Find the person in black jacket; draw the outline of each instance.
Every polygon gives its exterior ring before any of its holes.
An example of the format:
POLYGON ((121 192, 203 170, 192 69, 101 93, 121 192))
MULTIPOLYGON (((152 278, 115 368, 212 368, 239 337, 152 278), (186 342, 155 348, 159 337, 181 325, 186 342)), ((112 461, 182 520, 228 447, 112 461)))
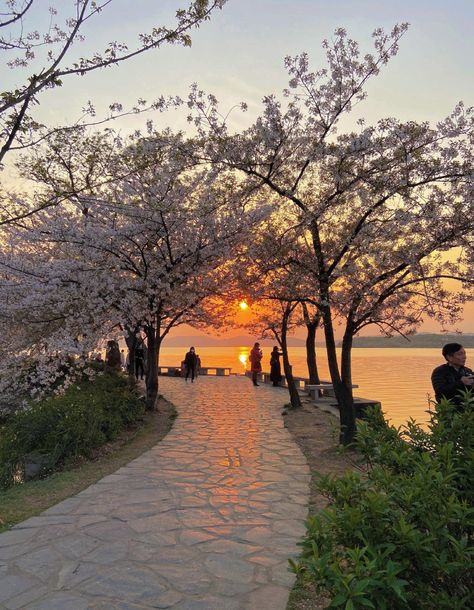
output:
POLYGON ((442 354, 447 362, 433 370, 431 379, 437 403, 443 398, 452 400, 454 404, 460 404, 461 400, 460 391, 470 390, 474 389, 474 374, 472 370, 465 366, 466 358, 466 353, 464 348, 461 344, 455 343, 448 343, 442 349, 442 354))
POLYGON ((270 379, 274 386, 278 386, 281 381, 282 377, 281 372, 280 357, 283 353, 279 351, 276 345, 271 352, 270 363, 270 379))
POLYGON ((143 380, 145 371, 145 353, 143 343, 139 343, 135 348, 135 376, 138 381, 139 377, 143 380))
POLYGON ((195 352, 195 348, 190 346, 190 350, 186 353, 184 361, 185 371, 185 381, 189 380, 188 379, 189 375, 191 375, 191 382, 193 382, 196 375, 196 371, 198 358, 195 352))

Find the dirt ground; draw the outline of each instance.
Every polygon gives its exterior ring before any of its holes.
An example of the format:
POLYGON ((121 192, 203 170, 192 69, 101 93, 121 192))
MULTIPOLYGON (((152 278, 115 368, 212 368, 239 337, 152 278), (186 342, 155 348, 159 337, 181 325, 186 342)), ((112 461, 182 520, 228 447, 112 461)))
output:
MULTIPOLYGON (((357 468, 357 458, 353 452, 341 449, 338 444, 339 422, 337 417, 318 408, 314 404, 309 398, 302 397, 303 405, 301 409, 289 409, 284 412, 285 425, 306 457, 312 473, 312 481, 310 495, 310 513, 316 513, 327 505, 326 499, 318 492, 316 484, 317 474, 342 474, 348 470, 357 468)), ((328 606, 329 598, 316 592, 311 586, 306 585, 302 586, 297 584, 293 589, 288 606, 288 610, 322 610, 328 606)))

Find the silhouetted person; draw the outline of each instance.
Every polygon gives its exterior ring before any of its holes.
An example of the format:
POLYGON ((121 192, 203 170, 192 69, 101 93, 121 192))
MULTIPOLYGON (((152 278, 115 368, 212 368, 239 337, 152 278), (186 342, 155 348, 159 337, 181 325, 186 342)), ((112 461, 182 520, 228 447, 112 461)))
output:
POLYGON ((262 372, 261 359, 262 361, 263 354, 260 348, 260 345, 257 341, 254 346, 250 352, 249 356, 250 366, 251 364, 252 381, 255 386, 259 385, 257 381, 257 375, 262 372))
POLYGON ((110 340, 107 342, 106 355, 106 369, 110 370, 114 370, 118 371, 121 367, 121 356, 119 347, 118 343, 114 340, 110 340))
POLYGON ((273 386, 278 386, 282 379, 281 370, 280 357, 283 353, 279 351, 276 345, 271 352, 270 363, 270 379, 272 382, 273 386))
POLYGON ((144 376, 144 363, 145 357, 143 344, 139 344, 135 349, 135 376, 138 381, 139 377, 143 380, 144 376))
POLYGON ((195 352, 195 348, 190 346, 190 350, 186 353, 184 361, 185 371, 185 380, 187 381, 189 376, 191 376, 191 382, 193 382, 196 375, 196 370, 197 366, 198 358, 195 352))

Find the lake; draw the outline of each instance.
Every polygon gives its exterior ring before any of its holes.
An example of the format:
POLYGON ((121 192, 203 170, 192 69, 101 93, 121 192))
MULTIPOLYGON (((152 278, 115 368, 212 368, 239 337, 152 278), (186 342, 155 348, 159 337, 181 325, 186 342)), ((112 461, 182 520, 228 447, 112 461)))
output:
MULTIPOLYGON (((356 396, 380 401, 386 417, 395 427, 404 424, 410 417, 421 423, 428 421, 429 416, 426 412, 429 406, 429 399, 434 397, 430 380, 432 368, 444 362, 440 348, 353 348, 353 383, 360 387, 353 391, 356 396)), ((214 366, 231 367, 233 373, 244 373, 251 346, 239 347, 213 347, 201 348, 196 344, 196 350, 201 359, 202 366, 214 366)), ((294 347, 288 349, 295 376, 308 377, 306 365, 305 347, 294 347)), ((160 357, 160 366, 179 365, 187 349, 163 346, 160 357)), ((330 380, 324 348, 319 348, 318 364, 322 380, 330 380)), ((271 347, 264 348, 263 369, 268 372, 271 347)), ((469 352, 467 365, 469 367, 469 352)))

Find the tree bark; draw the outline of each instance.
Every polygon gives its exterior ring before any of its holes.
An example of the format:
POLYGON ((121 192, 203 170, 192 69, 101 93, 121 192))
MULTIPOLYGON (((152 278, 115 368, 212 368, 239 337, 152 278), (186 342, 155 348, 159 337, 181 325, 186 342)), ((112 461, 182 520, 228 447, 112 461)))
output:
POLYGON ((315 344, 317 328, 321 317, 318 314, 317 319, 311 318, 305 303, 303 301, 302 305, 303 315, 307 331, 306 342, 306 358, 308 371, 309 381, 310 384, 319 384, 320 380, 316 358, 316 349, 315 344))
POLYGON ((307 331, 306 344, 306 356, 309 379, 309 384, 320 384, 320 379, 317 364, 315 342, 318 322, 310 322, 306 324, 307 331))
POLYGON ((129 364, 128 371, 129 378, 134 379, 135 375, 135 349, 138 344, 137 336, 136 336, 140 329, 140 327, 136 327, 133 329, 127 327, 125 330, 124 336, 128 351, 128 360, 129 364))
POLYGON ((161 342, 160 331, 160 327, 156 328, 152 326, 147 326, 145 330, 147 338, 147 358, 145 375, 146 391, 146 408, 151 411, 156 410, 156 406, 157 402, 159 385, 158 378, 158 361, 161 342))
MULTIPOLYGON (((347 380, 347 368, 344 379, 340 375, 337 359, 336 345, 330 307, 328 306, 323 309, 323 321, 326 343, 327 356, 331 379, 339 407, 340 419, 340 435, 339 439, 341 444, 347 445, 353 442, 355 437, 356 427, 355 414, 352 391, 351 382, 347 380)), ((350 367, 349 369, 349 379, 350 377, 350 367)), ((350 348, 349 350, 349 359, 350 357, 350 348)), ((344 365, 347 367, 347 361, 344 365)), ((343 353, 347 354, 347 350, 343 353)), ((347 340, 345 334, 344 338, 347 340)))
POLYGON ((353 442, 355 435, 356 423, 351 384, 343 383, 338 366, 336 346, 332 316, 329 281, 326 268, 320 236, 316 220, 312 220, 310 228, 313 244, 313 249, 316 257, 319 282, 320 301, 322 304, 320 308, 324 330, 328 363, 331 379, 339 408, 340 418, 340 435, 339 439, 341 444, 347 445, 353 442))
POLYGON ((300 396, 293 377, 291 363, 290 365, 288 354, 287 337, 288 323, 290 315, 293 309, 289 303, 285 310, 282 323, 281 341, 281 345, 283 356, 283 362, 284 372, 290 397, 291 406, 294 408, 299 408, 302 406, 300 396))

